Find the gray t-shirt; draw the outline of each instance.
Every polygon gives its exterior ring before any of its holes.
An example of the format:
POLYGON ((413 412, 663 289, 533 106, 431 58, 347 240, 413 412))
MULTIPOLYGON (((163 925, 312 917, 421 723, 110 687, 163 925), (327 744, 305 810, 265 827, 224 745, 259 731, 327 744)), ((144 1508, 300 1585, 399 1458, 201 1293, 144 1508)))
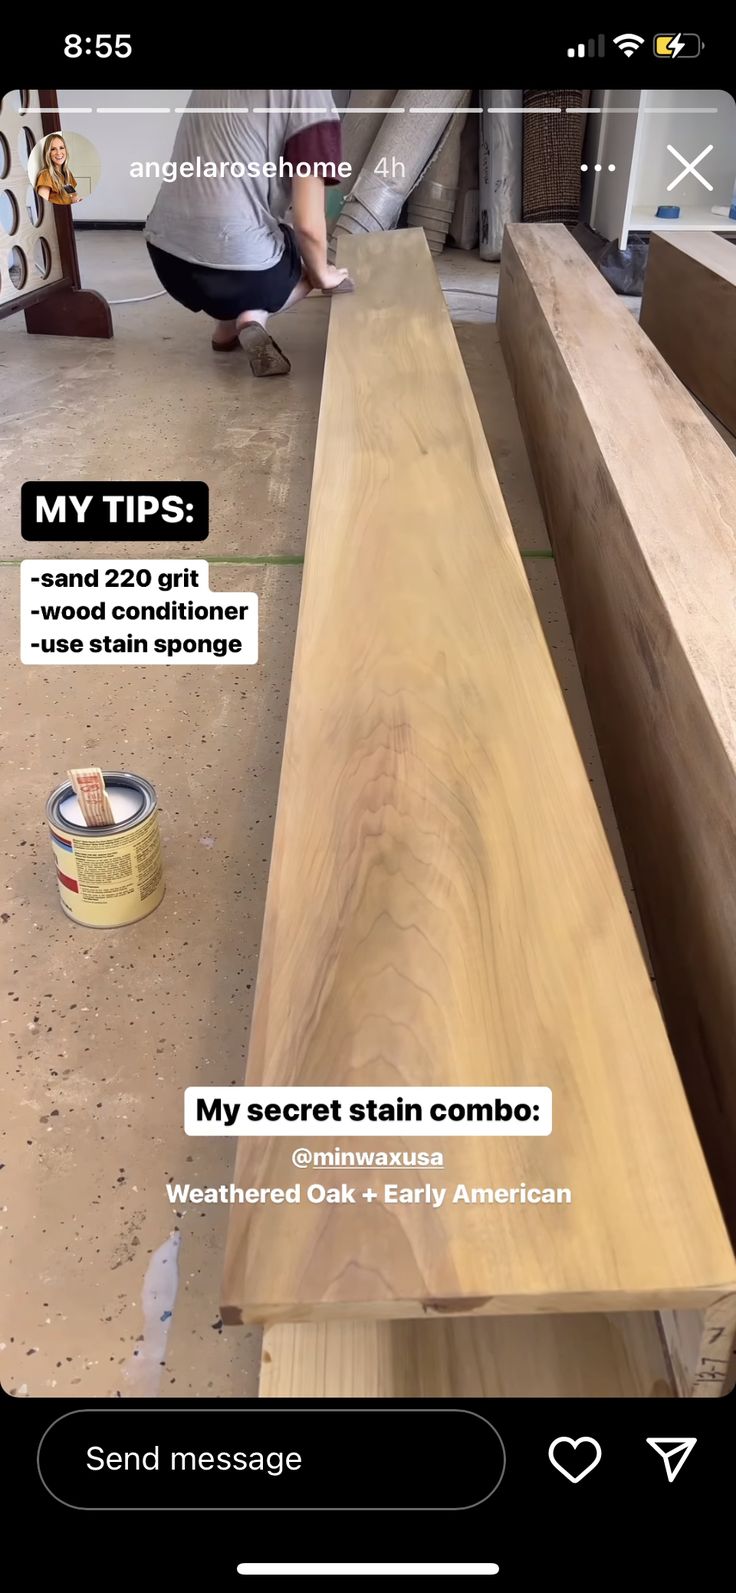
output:
POLYGON ((290 89, 282 90, 194 90, 181 119, 170 162, 161 168, 164 179, 143 233, 150 243, 187 261, 218 268, 260 271, 276 264, 285 247, 280 224, 291 202, 291 177, 278 173, 280 160, 291 160, 296 171, 297 160, 316 153, 339 162, 339 117, 330 90, 290 89), (277 167, 276 174, 263 172, 268 165, 277 167))

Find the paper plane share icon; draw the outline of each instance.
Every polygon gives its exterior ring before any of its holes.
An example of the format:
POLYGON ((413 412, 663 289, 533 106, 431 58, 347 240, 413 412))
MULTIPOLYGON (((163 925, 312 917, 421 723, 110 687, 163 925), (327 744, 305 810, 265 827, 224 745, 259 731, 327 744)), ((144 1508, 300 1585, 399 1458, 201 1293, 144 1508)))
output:
POLYGON ((697 1443, 697 1438, 647 1438, 646 1443, 663 1459, 669 1483, 673 1482, 697 1443))

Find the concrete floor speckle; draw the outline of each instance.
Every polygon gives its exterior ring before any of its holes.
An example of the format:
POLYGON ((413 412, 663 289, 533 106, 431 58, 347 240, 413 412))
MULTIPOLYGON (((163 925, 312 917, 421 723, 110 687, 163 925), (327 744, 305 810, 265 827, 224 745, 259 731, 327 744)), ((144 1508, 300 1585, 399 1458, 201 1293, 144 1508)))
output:
MULTIPOLYGON (((217 1323, 218 1275, 226 1208, 169 1205, 166 1182, 218 1183, 231 1177, 232 1147, 225 1139, 185 1139, 182 1131, 183 1087, 200 1082, 241 1082, 265 893, 300 584, 299 569, 224 567, 213 571, 213 588, 257 591, 261 606, 261 661, 251 670, 226 667, 87 670, 25 668, 11 655, 15 638, 9 634, 4 683, 6 830, 10 844, 3 903, 9 960, 2 1048, 10 1066, 2 1138, 8 1298, 3 1311, 2 1383, 34 1393, 238 1392, 253 1378, 248 1335, 223 1335, 217 1323), (61 914, 43 811, 44 797, 75 761, 144 773, 157 789, 167 891, 160 909, 134 927, 102 932, 75 927, 61 914), (165 1365, 157 1369, 156 1386, 131 1387, 130 1361, 141 1333, 141 1292, 150 1258, 173 1229, 181 1234, 180 1281, 165 1365)), ((0 570, 4 614, 17 615, 17 570, 0 570)))
MULTIPOLYGON (((210 572, 213 589, 259 593, 262 658, 254 668, 26 668, 18 662, 18 569, 0 568, 3 622, 3 815, 7 857, 2 909, 6 1078, 0 1161, 3 1248, 0 1371, 3 1387, 21 1396, 248 1395, 256 1392, 260 1337, 246 1328, 223 1331, 217 1310, 227 1206, 171 1205, 165 1184, 230 1182, 233 1158, 231 1141, 183 1136, 183 1090, 192 1083, 242 1081, 279 776, 301 576, 299 566, 223 565, 210 572), (162 906, 146 920, 119 933, 77 929, 61 914, 44 820, 44 799, 73 762, 143 773, 159 792, 167 890, 162 906), (155 1269, 172 1314, 152 1337, 145 1307, 155 1269), (163 1269, 179 1270, 175 1298, 163 1269)), ((294 363, 288 382, 254 382, 243 358, 211 355, 206 323, 163 298, 114 308, 116 338, 108 343, 26 336, 21 316, 0 325, 0 368, 5 396, 0 448, 3 559, 16 561, 29 553, 18 526, 19 485, 40 474, 79 479, 207 479, 213 526, 207 544, 171 546, 169 554, 225 558, 303 552, 329 307, 312 299, 284 317, 276 334, 294 363)), ((439 262, 462 351, 519 541, 528 558, 525 566, 594 788, 634 908, 542 517, 494 330, 497 268, 455 252, 439 262)), ((84 282, 117 299, 157 291, 140 233, 80 235, 84 282)), ((115 545, 115 556, 161 554, 160 546, 115 545)), ((111 548, 69 544, 67 556, 100 556, 111 548)))
MULTIPOLYGON (((203 480, 211 482, 209 556, 298 553, 304 546, 329 302, 315 295, 280 318, 278 336, 294 367, 288 380, 254 381, 242 349, 228 356, 214 354, 210 346, 212 321, 193 315, 165 296, 113 307, 115 336, 112 340, 28 337, 21 314, 3 322, 0 331, 0 377, 6 396, 0 445, 0 560, 28 553, 20 537, 17 509, 19 482, 53 469, 52 479, 203 480)), ((140 232, 80 233, 79 248, 84 283, 112 299, 159 291, 140 232)), ((110 552, 109 544, 68 542, 64 547, 68 557, 97 557, 110 552)), ((144 543, 116 545, 116 553, 146 556, 155 551, 144 543)), ((184 556, 203 551, 200 544, 179 543, 176 551, 184 556)))

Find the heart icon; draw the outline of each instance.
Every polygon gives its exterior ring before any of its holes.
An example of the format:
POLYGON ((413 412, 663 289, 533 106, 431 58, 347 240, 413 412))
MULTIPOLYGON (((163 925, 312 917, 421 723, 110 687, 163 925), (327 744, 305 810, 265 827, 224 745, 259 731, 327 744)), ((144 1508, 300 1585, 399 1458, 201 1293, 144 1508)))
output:
POLYGON ((577 1483, 589 1474, 598 1464, 601 1458, 601 1447, 597 1440, 588 1436, 575 1439, 564 1436, 554 1440, 550 1446, 548 1453, 549 1459, 553 1466, 572 1483, 577 1483), (581 1445, 589 1446, 595 1454, 588 1464, 578 1472, 570 1471, 556 1457, 555 1451, 561 1445, 568 1445, 576 1452, 581 1445))

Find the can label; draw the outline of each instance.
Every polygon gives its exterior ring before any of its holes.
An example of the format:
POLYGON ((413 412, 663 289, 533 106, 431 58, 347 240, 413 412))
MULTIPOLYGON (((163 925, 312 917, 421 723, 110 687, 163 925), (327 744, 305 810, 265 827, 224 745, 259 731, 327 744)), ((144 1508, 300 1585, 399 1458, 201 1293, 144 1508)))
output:
POLYGON ((94 830, 83 836, 70 834, 56 823, 48 825, 56 861, 59 889, 62 905, 70 917, 91 927, 119 927, 135 922, 155 909, 165 895, 157 812, 153 811, 141 824, 116 835, 95 836, 94 830))

